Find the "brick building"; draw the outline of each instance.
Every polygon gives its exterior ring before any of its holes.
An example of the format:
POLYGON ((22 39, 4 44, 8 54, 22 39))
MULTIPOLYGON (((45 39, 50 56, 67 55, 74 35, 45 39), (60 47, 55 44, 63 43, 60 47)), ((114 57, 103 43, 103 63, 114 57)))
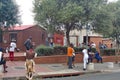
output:
POLYGON ((28 36, 32 36, 32 41, 35 42, 35 46, 37 46, 41 44, 45 44, 45 40, 47 36, 47 31, 43 28, 37 25, 22 25, 20 26, 15 26, 11 28, 7 31, 4 31, 2 37, 2 39, 0 43, 0 47, 4 48, 4 49, 9 46, 9 45, 12 39, 13 40, 14 39, 16 41, 17 47, 18 48, 22 51, 26 50, 25 49, 24 45, 24 41, 28 38, 30 37, 28 36))

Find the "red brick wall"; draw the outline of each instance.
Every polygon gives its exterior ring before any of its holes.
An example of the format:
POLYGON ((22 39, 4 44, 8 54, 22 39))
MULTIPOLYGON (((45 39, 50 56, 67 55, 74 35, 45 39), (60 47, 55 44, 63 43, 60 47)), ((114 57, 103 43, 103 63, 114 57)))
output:
POLYGON ((37 48, 38 45, 44 44, 45 46, 45 40, 47 36, 47 34, 46 30, 43 29, 38 26, 33 26, 31 27, 24 30, 23 30, 9 31, 4 33, 4 35, 3 35, 5 40, 7 40, 7 43, 1 43, 0 46, 1 44, 2 48, 5 48, 10 45, 10 33, 13 32, 17 33, 17 42, 16 40, 17 48, 18 48, 22 51, 25 51, 24 42, 28 37, 29 39, 29 36, 32 36, 32 41, 35 42, 37 48), (42 33, 44 33, 44 39, 42 39, 42 33))
POLYGON ((96 44, 96 48, 99 52, 99 42, 103 43, 102 42, 102 39, 104 38, 97 36, 93 36, 91 37, 90 38, 90 42, 94 42, 96 44))
POLYGON ((89 36, 90 38, 89 42, 94 42, 96 44, 96 48, 99 52, 99 42, 100 42, 107 45, 108 48, 112 48, 111 47, 112 40, 108 39, 105 39, 99 36, 89 36))
POLYGON ((108 49, 109 48, 113 47, 111 46, 112 40, 108 39, 104 40, 102 40, 102 43, 107 45, 108 49))
MULTIPOLYGON (((58 55, 54 56, 41 56, 37 57, 34 59, 36 64, 46 64, 59 63, 67 63, 67 56, 65 55, 58 55)), ((117 56, 103 56, 102 59, 103 57, 103 62, 116 62, 116 57, 117 56)), ((75 61, 75 63, 83 63, 83 57, 82 53, 80 54, 76 54, 75 61)), ((15 61, 25 61, 25 56, 16 56, 15 59, 15 61)), ((120 56, 117 57, 118 60, 117 61, 120 61, 120 56)), ((96 62, 98 60, 94 59, 93 62, 96 62)), ((10 58, 6 57, 7 60, 10 60, 8 59, 10 58)))
MULTIPOLYGON (((35 42, 35 45, 36 47, 40 45, 45 45, 46 38, 47 36, 47 32, 39 27, 35 26, 37 27, 32 27, 21 32, 22 37, 21 40, 21 44, 17 44, 20 45, 21 45, 23 51, 24 49, 25 51, 24 42, 28 37, 29 39, 29 36, 32 36, 32 42, 35 42), (44 32, 44 39, 42 39, 42 35, 44 32), (27 35, 24 35, 25 34, 27 35)), ((20 42, 20 41, 19 40, 19 42, 20 42)))
MULTIPOLYGON (((38 64, 44 64, 57 63, 67 63, 67 56, 65 55, 61 55, 63 56, 48 56, 50 57, 45 56, 41 57, 43 56, 35 58, 35 62, 38 64)), ((103 57, 103 62, 115 62, 116 61, 116 57, 114 56, 103 56, 102 59, 103 57)), ((83 63, 83 55, 81 54, 76 54, 75 61, 75 63, 83 63)), ((120 56, 118 56, 118 61, 120 61, 120 56)), ((98 60, 94 59, 93 62, 96 62, 98 60)))

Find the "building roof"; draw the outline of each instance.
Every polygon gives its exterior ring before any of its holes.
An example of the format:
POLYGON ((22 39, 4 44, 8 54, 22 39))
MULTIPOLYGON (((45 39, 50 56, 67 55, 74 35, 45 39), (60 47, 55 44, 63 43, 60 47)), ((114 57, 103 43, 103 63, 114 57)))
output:
POLYGON ((36 25, 22 25, 20 26, 15 26, 9 29, 12 30, 24 30, 32 27, 36 25))
MULTIPOLYGON (((38 25, 21 25, 19 26, 13 26, 7 29, 9 32, 10 31, 20 31, 33 27, 38 26, 42 29, 45 30, 47 29, 43 27, 38 25)), ((6 29, 6 28, 3 27, 2 30, 5 31, 6 29)))

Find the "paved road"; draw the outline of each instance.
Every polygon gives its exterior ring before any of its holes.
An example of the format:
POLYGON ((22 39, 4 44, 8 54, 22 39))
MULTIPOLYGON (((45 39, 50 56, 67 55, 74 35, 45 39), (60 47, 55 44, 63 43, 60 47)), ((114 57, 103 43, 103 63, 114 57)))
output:
POLYGON ((34 79, 37 80, 120 80, 120 72, 116 72, 118 73, 101 73, 93 74, 89 74, 78 76, 64 77, 57 78, 53 78, 39 79, 34 79))

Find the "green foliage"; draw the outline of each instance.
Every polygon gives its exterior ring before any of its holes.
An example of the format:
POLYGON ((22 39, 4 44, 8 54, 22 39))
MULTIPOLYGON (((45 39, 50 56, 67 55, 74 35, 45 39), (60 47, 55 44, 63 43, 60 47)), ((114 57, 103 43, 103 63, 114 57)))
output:
POLYGON ((112 26, 112 18, 110 13, 104 8, 100 10, 98 14, 97 14, 93 25, 95 26, 94 30, 96 31, 94 32, 100 33, 106 36, 107 35, 111 34, 113 29, 112 26))
POLYGON ((0 23, 3 24, 5 23, 5 20, 7 22, 6 27, 10 27, 8 26, 13 25, 19 23, 19 13, 18 6, 15 2, 14 0, 0 0, 0 23))
POLYGON ((35 50, 37 52, 38 56, 46 56, 53 55, 53 48, 51 47, 46 46, 42 45, 38 46, 35 50))
MULTIPOLYGON (((70 30, 72 30, 76 28, 78 29, 82 29, 80 28, 88 23, 96 21, 95 20, 96 15, 98 12, 99 8, 107 3, 107 0, 35 0, 34 2, 34 6, 35 20, 36 20, 38 24, 42 25, 47 28, 49 32, 54 32, 57 28, 57 30, 62 28, 60 27, 63 26, 64 26, 66 32, 67 44, 71 43, 70 42, 69 40, 69 36, 70 30)), ((106 26, 107 25, 108 27, 107 23, 106 25, 103 26, 106 26)), ((108 19, 107 17, 106 21, 108 19)), ((103 23, 102 21, 101 23, 103 23)))
MULTIPOLYGON (((66 55, 67 53, 67 46, 60 46, 50 47, 42 45, 38 46, 35 50, 38 54, 38 56, 45 56, 58 55, 66 55)), ((76 54, 82 52, 83 48, 74 47, 74 49, 76 53, 76 54)))
POLYGON ((82 52, 83 48, 75 47, 74 48, 75 52, 78 53, 82 52))
MULTIPOLYGON (((114 12, 112 12, 113 14, 113 21, 112 19, 113 23, 113 31, 111 35, 109 35, 118 41, 120 40, 119 38, 120 34, 120 0, 118 0, 118 2, 110 4, 109 6, 112 6, 111 10, 114 12)), ((117 42, 117 44, 118 44, 118 43, 117 42)))
POLYGON ((56 55, 67 54, 67 47, 65 46, 55 46, 54 49, 54 54, 56 55))
POLYGON ((100 51, 102 56, 110 56, 115 55, 115 49, 101 49, 100 51))

